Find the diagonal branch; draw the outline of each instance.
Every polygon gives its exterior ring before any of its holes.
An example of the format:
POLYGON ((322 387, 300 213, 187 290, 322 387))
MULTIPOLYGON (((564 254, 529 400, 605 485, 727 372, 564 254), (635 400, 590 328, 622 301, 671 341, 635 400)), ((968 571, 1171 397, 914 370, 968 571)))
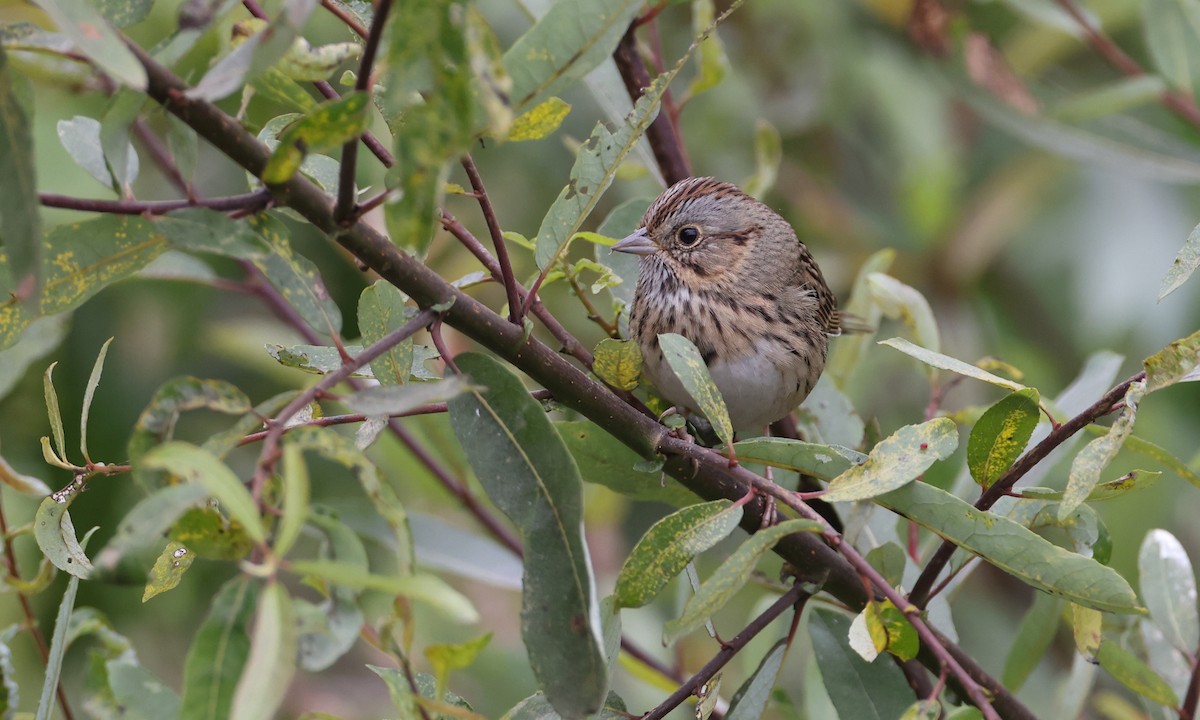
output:
POLYGON ((467 175, 472 188, 477 198, 495 249, 500 271, 500 281, 504 287, 509 308, 509 321, 520 325, 518 314, 522 305, 511 263, 495 211, 474 161, 470 155, 466 154, 461 158, 461 163, 467 175))
MULTIPOLYGON (((670 437, 662 425, 643 414, 542 343, 457 288, 415 258, 401 252, 385 235, 361 221, 340 229, 334 219, 331 198, 302 175, 271 188, 277 200, 292 208, 387 280, 403 290, 421 306, 428 307, 454 301, 444 315, 445 321, 516 367, 554 394, 559 402, 589 418, 621 442, 646 458, 662 450, 669 453, 668 471, 701 497, 740 499, 751 489, 790 495, 742 468, 729 468, 726 458, 670 437)), ((147 71, 149 95, 183 120, 225 155, 253 174, 261 175, 269 154, 265 147, 214 104, 185 97, 182 82, 135 44, 128 45, 147 71)), ((852 608, 862 608, 869 598, 862 577, 870 578, 876 592, 895 594, 870 566, 830 529, 820 538, 805 532, 785 538, 775 548, 787 561, 824 580, 823 588, 852 608), (826 542, 832 539, 839 545, 836 551, 826 542)), ((963 651, 914 617, 914 626, 922 629, 923 663, 939 672, 944 664, 953 671, 952 680, 994 717, 997 710, 1008 718, 1033 718, 1032 714, 996 680, 988 675, 963 651), (983 698, 980 685, 993 695, 992 704, 983 698)), ((743 525, 752 531, 760 527, 764 502, 744 514, 743 525)), ((789 497, 802 514, 816 515, 804 503, 789 497)), ((907 605, 898 596, 894 600, 899 608, 907 605)))

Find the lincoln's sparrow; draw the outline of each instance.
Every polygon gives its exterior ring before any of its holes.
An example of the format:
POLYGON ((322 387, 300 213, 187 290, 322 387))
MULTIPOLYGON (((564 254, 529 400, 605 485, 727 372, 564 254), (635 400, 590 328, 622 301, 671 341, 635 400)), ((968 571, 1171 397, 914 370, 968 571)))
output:
POLYGON ((656 337, 662 333, 677 333, 689 339, 699 350, 727 406, 735 430, 760 433, 766 425, 785 416, 809 394, 825 366, 829 336, 841 334, 837 305, 814 259, 788 223, 766 205, 740 191, 736 186, 709 178, 689 178, 670 187, 651 204, 637 230, 614 246, 614 250, 641 255, 640 268, 629 324, 645 358, 644 372, 665 398, 676 405, 698 410, 664 359, 656 337))

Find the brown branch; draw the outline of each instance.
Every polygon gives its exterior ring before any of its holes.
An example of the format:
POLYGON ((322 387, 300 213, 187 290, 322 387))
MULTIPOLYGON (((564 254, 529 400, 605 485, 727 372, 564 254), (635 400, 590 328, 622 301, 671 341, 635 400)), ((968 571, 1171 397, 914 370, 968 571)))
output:
MULTIPOLYGON (((1115 406, 1125 395, 1130 385, 1144 378, 1145 372, 1139 372, 1110 390, 1093 404, 1069 420, 1056 427, 1036 445, 1019 458, 1002 476, 983 493, 974 506, 980 510, 988 510, 1001 498, 1008 494, 1016 483, 1060 445, 1092 422, 1112 412, 1115 406)), ((914 584, 908 599, 915 606, 924 607, 930 598, 934 581, 958 547, 948 540, 943 542, 931 558, 914 584)))
MULTIPOLYGON (((693 175, 684 150, 683 144, 669 113, 661 112, 646 131, 646 136, 668 186, 693 175)), ((636 102, 652 82, 637 48, 635 33, 636 23, 630 27, 622 38, 613 56, 630 98, 636 102)))
POLYGON ((804 584, 796 581, 789 590, 758 616, 745 626, 734 638, 723 644, 721 648, 703 668, 685 682, 665 700, 641 718, 641 720, 660 720, 691 696, 714 676, 751 640, 777 617, 791 607, 796 607, 796 614, 799 615, 804 605, 811 596, 804 588, 804 584))
MULTIPOLYGON (((810 508, 787 492, 740 467, 729 468, 727 458, 669 436, 667 430, 520 328, 453 286, 414 257, 402 253, 385 235, 361 221, 341 230, 334 221, 332 201, 319 187, 300 175, 271 188, 277 198, 334 239, 367 266, 412 297, 418 305, 426 307, 454 301, 443 316, 445 321, 516 367, 554 394, 559 402, 599 424, 605 431, 643 457, 653 457, 660 449, 668 454, 667 471, 705 499, 740 499, 752 488, 776 497, 806 517, 817 517, 810 508)), ((148 94, 195 129, 217 149, 250 172, 260 176, 269 156, 268 150, 234 120, 211 103, 185 97, 183 83, 135 44, 128 44, 148 73, 148 94)), ((866 577, 880 594, 893 597, 897 607, 909 609, 905 602, 854 549, 841 543, 839 534, 827 529, 820 539, 812 533, 798 533, 783 539, 774 549, 784 558, 824 582, 823 589, 852 608, 862 608, 869 597, 862 577, 866 577), (827 540, 838 544, 837 552, 827 544, 827 540)), ((908 614, 923 643, 922 663, 939 670, 944 663, 952 670, 952 679, 989 718, 997 716, 979 687, 986 687, 996 709, 1008 718, 1033 718, 1032 714, 1010 693, 959 648, 928 627, 916 614, 908 614)), ((763 502, 757 502, 743 514, 742 525, 753 532, 761 526, 763 502)))
POLYGON ((348 12, 337 3, 330 0, 322 0, 322 6, 329 12, 334 15, 364 40, 368 37, 369 31, 356 17, 348 12))
MULTIPOLYGON (((358 138, 344 143, 339 174, 338 196, 335 208, 335 219, 339 225, 345 225, 357 219, 356 189, 358 138)), ((367 93, 371 91, 371 78, 374 62, 379 49, 385 24, 392 4, 392 0, 378 0, 369 33, 363 51, 355 84, 355 91, 367 93)))
POLYGON ((499 280, 505 289, 509 310, 508 315, 510 322, 520 325, 522 321, 520 313, 522 306, 520 296, 507 249, 495 211, 477 168, 470 154, 465 154, 460 160, 477 199, 494 246, 500 272, 499 280))
POLYGON ((183 176, 173 157, 158 137, 152 132, 143 119, 137 117, 131 125, 131 129, 149 153, 151 157, 167 178, 176 188, 190 199, 195 200, 196 196, 191 185, 183 176))
POLYGON ((1200 703, 1200 649, 1196 656, 1192 658, 1192 670, 1183 701, 1178 711, 1180 720, 1195 720, 1197 708, 1200 703))
POLYGON ((153 201, 89 199, 48 193, 39 193, 39 203, 44 206, 87 212, 128 215, 163 215, 172 211, 187 208, 202 208, 220 211, 249 210, 256 211, 268 206, 272 200, 271 193, 265 189, 253 192, 232 196, 204 199, 157 200, 153 201))

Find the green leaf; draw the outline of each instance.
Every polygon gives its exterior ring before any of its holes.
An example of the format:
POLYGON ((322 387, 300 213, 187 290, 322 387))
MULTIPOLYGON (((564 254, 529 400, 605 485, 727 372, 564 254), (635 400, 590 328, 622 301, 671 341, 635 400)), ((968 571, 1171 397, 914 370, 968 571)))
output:
POLYGON ((137 178, 140 169, 138 154, 131 142, 131 125, 137 119, 147 102, 146 94, 126 88, 117 92, 110 100, 100 122, 99 145, 103 152, 109 170, 112 174, 113 186, 119 195, 126 196, 131 192, 130 188, 137 178))
MULTIPOLYGON (((340 181, 340 163, 327 155, 316 153, 307 153, 299 167, 299 171, 331 195, 337 195, 340 181)), ((296 113, 288 113, 276 117, 267 122, 258 133, 258 139, 273 151, 280 145, 280 136, 295 122, 302 116, 296 113)), ((311 103, 310 108, 316 108, 315 100, 311 103)), ((250 176, 252 184, 258 179, 250 176)))
POLYGON ((15 92, 14 83, 16 79, 5 52, 0 47, 0 266, 7 264, 13 280, 18 285, 30 276, 33 280, 32 292, 36 294, 40 281, 42 245, 37 241, 41 236, 40 202, 38 198, 33 140, 29 118, 15 92))
POLYGON ((165 547, 156 560, 150 571, 142 599, 143 603, 156 596, 175 588, 181 581, 183 576, 191 566, 197 556, 185 546, 172 540, 165 547))
POLYGON ((69 513, 68 508, 82 488, 74 482, 68 487, 45 498, 40 505, 33 520, 35 539, 43 554, 59 569, 77 578, 86 579, 94 568, 83 550, 77 538, 69 513))
POLYGON ((664 642, 671 642, 701 626, 722 607, 746 584, 754 570, 759 559, 784 537, 795 532, 820 532, 822 528, 821 522, 795 518, 756 532, 732 554, 722 564, 688 601, 680 617, 665 624, 664 629, 664 642))
MULTIPOLYGON (((697 52, 697 72, 684 94, 685 102, 704 92, 717 86, 723 80, 730 70, 730 63, 718 34, 710 33, 699 44, 697 52)), ((692 28, 694 36, 701 36, 715 21, 715 10, 712 0, 699 0, 692 4, 692 28)))
POLYGON ((661 466, 651 470, 640 468, 643 459, 618 440, 590 421, 566 421, 553 423, 578 467, 584 481, 605 486, 615 492, 636 499, 662 502, 679 507, 693 504, 697 498, 694 494, 661 471, 661 466))
POLYGON ((149 13, 153 6, 153 0, 93 0, 92 4, 99 10, 110 23, 119 28, 129 27, 143 20, 149 13))
POLYGON ((1192 565, 1182 544, 1170 532, 1155 528, 1148 533, 1141 546, 1138 557, 1139 586, 1151 619, 1173 647, 1186 655, 1193 652, 1200 640, 1200 624, 1196 604, 1196 582, 1192 565))
POLYGON ((176 483, 160 488, 141 500, 122 517, 115 534, 96 556, 95 566, 107 574, 116 570, 121 559, 133 550, 159 541, 163 534, 186 512, 202 504, 211 495, 204 485, 197 483, 176 483))
POLYGON ((696 408, 708 419, 719 438, 727 445, 732 444, 734 430, 725 404, 699 351, 691 341, 680 335, 672 333, 658 335, 658 343, 666 361, 689 395, 696 404, 696 408))
POLYGON ((491 500, 518 526, 526 551, 521 630, 535 677, 555 708, 564 716, 578 716, 599 710, 607 693, 608 677, 599 626, 599 615, 587 549, 582 534, 581 486, 578 469, 543 410, 515 375, 489 356, 467 353, 456 357, 457 365, 474 381, 489 389, 454 398, 449 404, 451 424, 469 462, 491 500))
POLYGON ((366 131, 369 123, 369 97, 367 93, 356 92, 322 104, 288 126, 286 130, 278 136, 279 143, 272 153, 262 173, 262 180, 269 185, 287 182, 299 169, 306 154, 328 152, 356 139, 366 131))
MULTIPOLYGON (((58 347, 67 334, 68 324, 68 316, 60 315, 36 320, 26 327, 15 344, 5 350, 0 350, 0 398, 5 397, 24 377, 27 370, 35 363, 58 347)), ((0 258, 0 265, 3 265, 3 258, 0 258)))
POLYGON ((700 553, 712 547, 727 536, 738 526, 743 514, 742 505, 735 506, 730 500, 719 500, 684 508, 661 519, 653 525, 639 541, 626 560, 617 578, 613 594, 615 609, 642 607, 648 603, 700 553))
POLYGON ((204 449, 179 441, 171 441, 150 450, 142 459, 142 464, 145 468, 165 471, 189 481, 203 485, 233 519, 240 523, 254 541, 259 543, 266 542, 266 533, 256 503, 246 488, 232 471, 216 457, 204 449))
POLYGON ((434 675, 437 681, 437 697, 441 698, 450 672, 454 670, 466 668, 473 664, 478 656, 488 645, 492 637, 491 632, 463 643, 453 644, 437 644, 428 646, 425 651, 425 655, 434 671, 434 675))
POLYGON ((726 720, 758 720, 765 712, 788 649, 788 642, 786 638, 781 638, 769 649, 757 667, 730 699, 729 709, 725 715, 726 720))
POLYGON ((1104 611, 1120 613, 1141 613, 1136 596, 1125 580, 1115 571, 1090 558, 1079 555, 1054 545, 1012 520, 976 508, 951 494, 925 483, 910 483, 904 487, 876 498, 876 502, 910 519, 1034 587, 1084 606, 1104 611))
POLYGON ((878 342, 878 344, 894 348, 922 362, 935 368, 946 370, 1015 391, 1026 389, 1024 385, 998 376, 962 361, 916 345, 902 338, 892 338, 878 342))
POLYGON ((513 121, 506 139, 511 142, 516 142, 542 139, 554 133, 560 126, 571 110, 571 105, 557 97, 550 97, 522 114, 513 121))
POLYGON ((122 40, 120 35, 110 27, 105 19, 88 0, 37 0, 36 4, 46 12, 61 32, 68 36, 76 47, 102 70, 116 80, 135 89, 144 90, 148 81, 144 68, 122 40))
POLYGON ((892 587, 899 587, 902 582, 904 570, 907 562, 907 557, 903 549, 894 542, 887 542, 874 548, 865 554, 865 558, 871 566, 875 568, 892 587))
POLYGON ((248 630, 254 613, 259 585, 246 576, 238 575, 226 583, 216 594, 207 616, 193 639, 185 661, 181 712, 178 720, 225 720, 229 718, 234 691, 250 652, 251 642, 248 630))
MULTIPOLYGON (((408 298, 394 286, 382 279, 363 290, 360 296, 357 310, 359 327, 364 345, 372 345, 401 326, 417 314, 417 310, 407 304, 408 298)), ((413 338, 407 338, 370 363, 374 376, 382 385, 402 385, 409 382, 413 365, 413 338)))
POLYGON ((1096 660, 1111 676, 1127 688, 1157 704, 1170 708, 1179 707, 1179 699, 1170 686, 1146 664, 1116 642, 1106 639, 1101 644, 1097 653, 1096 660))
POLYGON ((853 467, 866 461, 867 456, 844 447, 812 443, 786 438, 759 438, 735 443, 734 448, 740 462, 763 465, 808 474, 823 480, 831 480, 853 467))
POLYGON ((366 589, 377 590, 427 603, 452 620, 466 624, 478 622, 479 616, 470 600, 435 575, 419 574, 399 576, 389 576, 374 574, 355 564, 338 561, 320 560, 297 560, 290 563, 290 569, 296 573, 316 576, 334 584, 360 590, 366 589))
MULTIPOLYGON (((399 668, 383 668, 368 664, 365 666, 379 676, 386 684, 393 703, 399 712, 401 718, 414 718, 420 715, 416 697, 432 700, 438 699, 437 682, 433 677, 425 673, 415 673, 413 677, 416 687, 415 696, 408 676, 399 668)), ((470 704, 453 692, 446 691, 441 701, 452 707, 461 708, 469 712, 472 710, 470 704)), ((440 714, 438 718, 450 717, 448 714, 440 714)), ((478 716, 470 715, 468 717, 473 718, 478 716)))
POLYGON ((1189 95, 1195 94, 1200 86, 1200 8, 1196 3, 1185 0, 1148 0, 1142 6, 1142 18, 1146 36, 1146 45, 1155 68, 1175 89, 1189 95))
POLYGON ((1059 623, 1063 602, 1060 598, 1046 593, 1033 593, 1033 603, 1022 620, 1006 659, 1002 675, 1003 685, 1014 692, 1019 690, 1033 671, 1053 642, 1059 623))
POLYGON ((469 383, 461 377, 453 376, 435 382, 369 387, 343 399, 346 405, 357 412, 370 416, 399 415, 428 404, 447 401, 471 389, 469 383))
POLYGON ((315 2, 290 2, 284 4, 275 19, 268 24, 256 18, 242 21, 239 25, 243 32, 250 32, 254 34, 236 45, 233 50, 211 66, 199 82, 185 92, 188 98, 212 101, 220 100, 242 87, 247 80, 251 80, 278 62, 293 46, 293 41, 300 35, 308 16, 315 6, 315 2))
POLYGON ((931 309, 927 301, 919 291, 884 273, 873 273, 867 277, 867 283, 875 303, 886 317, 902 321, 912 332, 917 345, 935 352, 939 351, 940 345, 938 329, 931 309))
POLYGON ((1090 442, 1073 460, 1063 498, 1058 510, 1058 516, 1060 520, 1066 517, 1088 497, 1100 481, 1100 474, 1118 453, 1125 439, 1132 431, 1136 416, 1137 406, 1146 390, 1146 381, 1139 381, 1130 385, 1125 397, 1125 406, 1107 434, 1090 442))
MULTIPOLYGON (((49 649, 45 674, 35 720, 49 720, 55 707, 53 696, 58 685, 64 657, 69 642, 68 631, 76 597, 80 576, 72 572, 72 577, 68 580, 67 587, 60 602, 49 649)), ((84 537, 84 544, 88 538, 84 537)), ((39 521, 35 517, 35 523, 39 521)))
POLYGON ((1119 113, 1144 105, 1157 102, 1167 89, 1167 85, 1162 78, 1154 75, 1143 74, 1119 79, 1099 86, 1075 93, 1057 104, 1050 112, 1051 117, 1064 122, 1079 122, 1119 113))
MULTIPOLYGON (((364 618, 358 604, 359 591, 343 586, 334 586, 326 589, 327 600, 318 606, 297 600, 297 613, 301 620, 299 631, 299 663, 302 669, 311 672, 318 672, 326 669, 346 654, 358 640, 364 618)), ((332 512, 318 506, 313 509, 311 521, 323 531, 328 539, 328 550, 334 559, 365 570, 368 566, 367 552, 357 534, 338 519, 332 512)))
POLYGON ((741 183, 742 190, 752 197, 760 199, 774 187, 783 156, 782 139, 778 129, 763 117, 756 120, 755 139, 755 173, 741 183))
POLYGON ((37 478, 17 472, 4 457, 0 455, 0 483, 24 494, 36 497, 42 497, 50 494, 51 490, 44 482, 37 478))
POLYGON ((819 669, 830 699, 841 718, 899 718, 911 703, 912 692, 899 669, 894 663, 867 663, 847 643, 851 619, 831 610, 816 608, 809 617, 808 626, 815 655, 820 658, 819 669))
POLYGON ((940 702, 935 699, 926 699, 917 701, 910 706, 900 718, 900 720, 937 720, 942 717, 942 707, 940 702))
POLYGON ((642 7, 641 0, 570 0, 553 4, 536 24, 516 41, 504 55, 504 64, 512 81, 510 96, 514 111, 521 113, 547 95, 558 93, 574 84, 611 55, 634 17, 642 7))
POLYGON ((1145 359, 1144 364, 1146 372, 1146 394, 1179 382, 1191 379, 1198 379, 1197 371, 1200 367, 1200 329, 1187 337, 1171 343, 1157 353, 1145 359))
POLYGON ((81 432, 80 443, 81 453, 87 462, 92 462, 87 447, 87 435, 89 414, 95 391, 99 383, 108 349, 114 338, 110 337, 101 347, 86 386, 81 411, 81 422, 80 426, 81 432))
POLYGON ((43 391, 53 438, 55 451, 60 459, 65 460, 65 434, 62 422, 60 406, 56 390, 53 383, 52 374, 57 362, 57 360, 48 366, 43 376, 43 391))
POLYGON ((243 671, 234 692, 230 713, 231 720, 257 720, 273 717, 288 692, 289 685, 296 668, 297 630, 291 598, 281 583, 272 581, 268 583, 259 597, 250 649, 243 671))
MULTIPOLYGON (((90 175, 111 191, 119 192, 121 186, 114 178, 102 148, 101 138, 102 128, 100 122, 92 118, 83 116, 76 116, 68 120, 60 120, 57 124, 57 133, 62 144, 74 161, 90 175)), ((130 174, 135 169, 131 166, 127 166, 122 174, 130 174)))
POLYGON ((246 395, 234 385, 222 380, 208 380, 187 376, 170 379, 158 388, 150 402, 139 416, 128 444, 128 452, 136 477, 139 470, 138 464, 144 454, 157 444, 169 439, 182 413, 192 410, 205 409, 227 414, 240 414, 249 412, 253 407, 246 395))
POLYGON ((1159 302, 1179 287, 1190 277, 1200 265, 1200 224, 1191 233, 1180 250, 1163 280, 1158 295, 1159 302))
MULTIPOLYGON (((843 312, 848 315, 859 318, 870 328, 877 328, 882 317, 882 311, 874 300, 872 288, 868 281, 875 273, 885 273, 890 269, 896 254, 893 249, 884 249, 871 254, 859 269, 843 312)), ((874 331, 840 337, 830 348, 825 373, 837 388, 844 390, 848 381, 855 371, 874 336, 874 331)))
POLYGON ((281 472, 283 488, 282 516, 276 530, 273 551, 279 557, 285 557, 298 538, 309 516, 310 488, 308 468, 304 460, 302 448, 294 444, 285 441, 283 449, 281 472))
POLYGON ((988 409, 971 430, 967 450, 967 461, 972 477, 984 488, 988 488, 1007 471, 1023 451, 1040 419, 1039 401, 1041 397, 1036 389, 1031 388, 1011 393, 988 409))
POLYGON ((853 466, 832 480, 822 498, 829 502, 868 499, 906 485, 922 474, 935 462, 949 457, 958 445, 957 428, 949 418, 936 418, 920 424, 905 426, 875 446, 864 463, 853 466))
POLYGON ((638 386, 642 370, 642 356, 637 343, 632 340, 617 340, 605 337, 596 347, 592 371, 605 383, 619 390, 630 391, 638 386))
POLYGON ((254 263, 311 328, 319 334, 335 334, 341 331, 342 321, 340 310, 330 297, 317 269, 311 261, 295 252, 289 241, 287 228, 279 219, 267 214, 259 214, 248 220, 252 227, 268 241, 271 252, 265 256, 250 259, 254 263))

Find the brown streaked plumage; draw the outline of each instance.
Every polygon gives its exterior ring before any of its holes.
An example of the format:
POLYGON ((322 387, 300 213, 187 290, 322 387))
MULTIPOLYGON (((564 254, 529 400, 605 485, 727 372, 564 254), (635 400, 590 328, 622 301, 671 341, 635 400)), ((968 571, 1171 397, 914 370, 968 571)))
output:
POLYGON ((660 333, 678 333, 688 338, 699 349, 727 405, 735 429, 756 432, 794 409, 809 393, 825 367, 829 336, 841 334, 837 304, 811 254, 783 217, 731 184, 704 177, 684 180, 667 189, 650 205, 638 229, 612 249, 641 255, 640 270, 630 317, 630 328, 644 355, 646 375, 668 401, 696 411, 695 405, 665 362, 656 340, 660 333))

